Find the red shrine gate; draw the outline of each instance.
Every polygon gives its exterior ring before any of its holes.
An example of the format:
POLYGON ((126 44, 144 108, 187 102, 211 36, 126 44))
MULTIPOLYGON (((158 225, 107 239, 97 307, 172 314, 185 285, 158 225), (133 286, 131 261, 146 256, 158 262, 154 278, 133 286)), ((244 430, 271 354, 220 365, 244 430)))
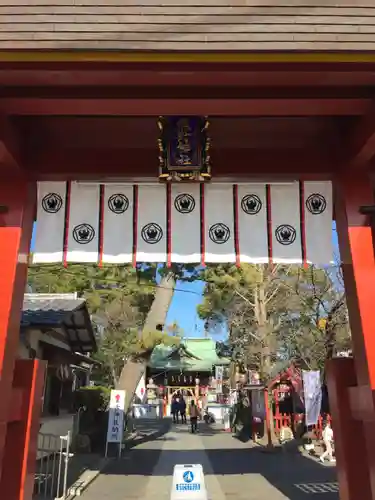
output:
MULTIPOLYGON (((374 432, 375 414, 373 392, 375 387, 374 298, 375 268, 372 223, 375 205, 372 182, 375 124, 372 88, 375 81, 375 58, 368 56, 358 65, 354 55, 341 56, 268 54, 264 56, 247 54, 213 56, 209 54, 139 55, 118 54, 116 59, 104 53, 90 57, 79 53, 34 55, 32 64, 27 54, 7 54, 0 68, 1 97, 0 152, 0 393, 0 490, 7 500, 30 500, 44 371, 38 361, 16 361, 20 319, 32 229, 37 207, 37 182, 68 184, 76 180, 97 185, 114 182, 138 185, 147 182, 155 183, 158 173, 157 116, 210 116, 212 181, 236 185, 257 181, 266 183, 317 182, 331 181, 334 193, 334 216, 337 225, 353 336, 354 359, 332 360, 329 367, 329 389, 336 437, 338 469, 341 499, 357 500, 359 490, 362 500, 375 499, 375 447, 374 432)), ((66 257, 70 248, 68 243, 58 249, 66 257)), ((104 240, 99 238, 95 258, 100 254, 104 240)), ((234 237, 233 259, 238 254, 234 237)), ((208 253, 200 244, 199 255, 208 253)), ((98 187, 99 213, 102 205, 98 187)), ((306 231, 300 224, 300 237, 306 231)), ((85 231, 76 238, 86 237, 85 231)), ((233 215, 239 207, 234 204, 233 215)))

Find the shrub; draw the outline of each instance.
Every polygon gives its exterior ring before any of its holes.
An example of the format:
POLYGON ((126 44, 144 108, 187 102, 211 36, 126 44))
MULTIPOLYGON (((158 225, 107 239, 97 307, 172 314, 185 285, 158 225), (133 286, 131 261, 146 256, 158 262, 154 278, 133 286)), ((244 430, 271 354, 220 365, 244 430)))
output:
POLYGON ((105 445, 105 441, 108 422, 108 410, 110 395, 110 389, 102 386, 84 387, 74 393, 74 400, 76 410, 83 407, 86 409, 80 413, 79 424, 79 434, 87 436, 90 441, 90 447, 92 452, 101 452, 105 445))
POLYGON ((88 413, 93 414, 99 411, 106 411, 108 407, 109 403, 110 395, 110 391, 107 387, 99 386, 95 386, 91 387, 85 387, 75 391, 74 396, 74 405, 76 410, 81 407, 85 407, 88 413))

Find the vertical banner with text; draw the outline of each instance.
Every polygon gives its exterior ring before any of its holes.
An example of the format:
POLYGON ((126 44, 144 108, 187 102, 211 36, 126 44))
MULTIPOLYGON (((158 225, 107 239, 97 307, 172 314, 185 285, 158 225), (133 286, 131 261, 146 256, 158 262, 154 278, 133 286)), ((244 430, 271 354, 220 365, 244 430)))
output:
POLYGON ((302 371, 303 382, 304 392, 305 410, 306 426, 315 425, 318 421, 321 409, 322 397, 320 371, 318 370, 316 371, 302 371))
POLYGON ((123 437, 124 423, 124 417, 125 401, 126 391, 122 390, 111 390, 110 400, 107 435, 106 446, 106 456, 108 449, 108 443, 115 443, 119 445, 119 456, 121 452, 121 446, 123 437))

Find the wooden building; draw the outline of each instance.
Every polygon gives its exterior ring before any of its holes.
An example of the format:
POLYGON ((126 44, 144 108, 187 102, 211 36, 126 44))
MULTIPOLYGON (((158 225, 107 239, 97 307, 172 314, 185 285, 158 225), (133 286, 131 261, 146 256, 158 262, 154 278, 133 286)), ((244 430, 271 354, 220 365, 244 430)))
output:
POLYGON ((43 406, 42 413, 43 417, 56 417, 73 412, 72 396, 74 390, 89 384, 89 375, 94 362, 88 355, 96 350, 96 342, 90 317, 85 299, 77 298, 76 294, 49 294, 27 293, 24 299, 22 314, 18 358, 23 359, 38 359, 46 361, 47 365, 43 395, 43 406))
POLYGON ((215 366, 229 367, 230 361, 228 358, 218 356, 216 350, 216 342, 210 339, 200 339, 188 338, 181 341, 177 347, 167 346, 162 344, 155 347, 151 355, 147 368, 147 379, 152 378, 155 385, 159 387, 161 393, 166 397, 169 406, 173 396, 179 393, 184 395, 188 400, 192 398, 196 399, 205 396, 211 384, 212 379, 215 375, 215 366))

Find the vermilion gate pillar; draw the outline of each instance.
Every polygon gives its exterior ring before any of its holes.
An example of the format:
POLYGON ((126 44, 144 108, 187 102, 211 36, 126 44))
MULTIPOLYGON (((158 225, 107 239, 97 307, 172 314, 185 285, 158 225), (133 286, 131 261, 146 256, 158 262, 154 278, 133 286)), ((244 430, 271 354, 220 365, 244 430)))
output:
POLYGON ((34 218, 36 198, 36 184, 20 180, 0 182, 0 399, 0 497, 9 500, 31 500, 33 485, 33 473, 35 468, 38 428, 41 406, 41 401, 44 377, 44 365, 36 360, 24 360, 16 361, 20 335, 20 321, 27 276, 28 257, 34 218))
POLYGON ((353 345, 354 359, 337 359, 329 361, 327 370, 331 410, 333 417, 341 500, 375 500, 375 409, 374 400, 375 378, 375 264, 373 238, 371 223, 367 216, 361 215, 359 210, 361 206, 374 204, 373 188, 369 177, 363 172, 357 172, 350 176, 337 178, 334 183, 335 197, 335 212, 341 257, 343 268, 353 345))

